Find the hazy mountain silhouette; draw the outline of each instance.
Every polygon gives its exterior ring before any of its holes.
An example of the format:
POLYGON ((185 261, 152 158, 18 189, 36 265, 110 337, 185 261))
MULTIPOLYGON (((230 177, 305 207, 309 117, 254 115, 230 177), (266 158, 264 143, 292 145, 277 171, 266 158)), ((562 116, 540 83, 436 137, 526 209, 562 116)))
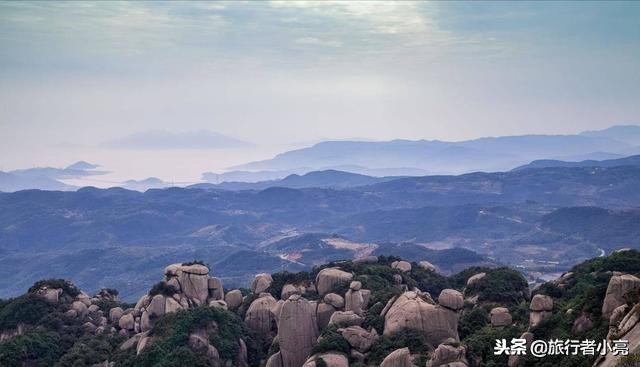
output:
POLYGON ((572 162, 557 160, 537 160, 525 165, 515 168, 513 171, 531 168, 558 167, 606 167, 629 166, 640 166, 640 155, 631 156, 622 158, 606 160, 587 160, 576 162, 572 162))
POLYGON ((7 192, 30 189, 53 190, 74 190, 78 188, 64 183, 59 180, 81 178, 90 176, 101 175, 108 173, 107 171, 99 171, 94 169, 100 166, 83 161, 79 161, 65 168, 40 167, 16 170, 0 173, 0 191, 7 192))
POLYGON ((0 192, 12 192, 29 189, 36 189, 58 191, 65 191, 78 189, 76 187, 65 184, 59 181, 44 175, 35 175, 23 176, 7 172, 0 171, 0 192))
POLYGON ((164 181, 158 178, 154 177, 150 177, 142 180, 128 180, 123 182, 121 186, 126 189, 143 192, 150 189, 154 189, 165 188, 171 186, 171 184, 164 181))
POLYGON ((579 135, 585 136, 594 137, 603 137, 623 142, 637 147, 640 146, 640 126, 634 125, 617 125, 603 130, 593 131, 585 131, 579 135))
POLYGON ((312 171, 303 175, 292 174, 282 179, 256 182, 223 182, 219 184, 204 183, 192 185, 187 188, 201 188, 231 190, 262 190, 271 187, 302 188, 344 188, 369 185, 376 183, 383 182, 399 178, 394 176, 390 177, 375 177, 334 170, 312 171))
POLYGON ((496 137, 488 137, 465 141, 456 142, 417 140, 396 140, 380 142, 330 141, 319 143, 310 147, 284 152, 271 159, 252 162, 231 168, 243 170, 283 171, 305 167, 316 169, 323 167, 358 166, 372 169, 383 168, 405 167, 431 173, 462 173, 474 171, 497 171, 508 170, 536 159, 552 159, 562 156, 582 156, 595 153, 604 154, 627 155, 640 153, 640 148, 635 139, 636 130, 640 130, 638 126, 618 126, 605 130, 572 135, 531 135, 496 137), (629 135, 624 139, 620 138, 625 132, 629 135))
POLYGON ((312 172, 321 171, 339 171, 374 177, 403 176, 424 176, 434 172, 430 172, 420 169, 408 167, 371 168, 355 165, 339 165, 341 166, 323 167, 316 169, 308 167, 303 167, 287 170, 244 171, 238 170, 221 173, 206 172, 202 174, 202 179, 208 183, 215 184, 226 183, 257 183, 259 182, 281 180, 291 175, 304 175, 312 172))

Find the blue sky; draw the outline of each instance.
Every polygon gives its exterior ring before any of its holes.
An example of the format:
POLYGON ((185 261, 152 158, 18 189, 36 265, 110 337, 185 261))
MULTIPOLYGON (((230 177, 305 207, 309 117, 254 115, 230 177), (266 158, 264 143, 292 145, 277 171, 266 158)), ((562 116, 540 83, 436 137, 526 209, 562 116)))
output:
POLYGON ((640 121, 640 3, 633 2, 159 2, 0 2, 0 169, 46 164, 61 165, 77 159, 98 160, 104 165, 116 166, 127 156, 127 167, 111 167, 139 177, 160 170, 155 158, 195 162, 169 174, 181 178, 267 156, 285 148, 327 138, 405 139, 466 139, 480 136, 531 133, 566 133, 640 121), (106 149, 109 142, 134 134, 160 130, 186 135, 206 130, 252 143, 251 148, 229 150, 140 152, 106 149))

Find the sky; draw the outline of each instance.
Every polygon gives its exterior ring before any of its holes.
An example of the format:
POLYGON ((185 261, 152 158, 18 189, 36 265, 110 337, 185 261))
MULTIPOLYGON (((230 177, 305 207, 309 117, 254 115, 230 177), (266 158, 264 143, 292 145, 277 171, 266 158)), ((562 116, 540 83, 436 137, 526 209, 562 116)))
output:
POLYGON ((390 140, 396 138, 458 140, 489 136, 535 133, 560 134, 608 127, 614 124, 640 124, 640 2, 393 2, 270 1, 257 2, 0 2, 0 170, 44 166, 64 166, 78 160, 88 160, 114 172, 105 179, 115 180, 155 176, 170 181, 195 182, 204 171, 218 171, 251 160, 268 158, 277 153, 328 139, 390 140))

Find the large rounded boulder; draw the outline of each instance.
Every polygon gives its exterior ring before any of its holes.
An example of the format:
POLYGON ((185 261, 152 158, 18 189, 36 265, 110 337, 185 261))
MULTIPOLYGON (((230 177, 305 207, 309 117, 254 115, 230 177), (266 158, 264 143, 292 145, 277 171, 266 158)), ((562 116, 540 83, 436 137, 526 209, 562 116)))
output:
POLYGON ((459 314, 448 308, 437 305, 431 303, 416 292, 409 291, 404 293, 397 298, 389 308, 385 316, 384 335, 390 336, 404 329, 414 329, 422 332, 427 342, 434 348, 451 337, 455 340, 459 340, 458 329, 459 314))
POLYGON ((328 293, 336 286, 342 284, 346 284, 350 283, 353 277, 353 274, 344 271, 338 268, 325 268, 319 272, 316 278, 316 282, 317 290, 320 295, 324 295, 328 293))

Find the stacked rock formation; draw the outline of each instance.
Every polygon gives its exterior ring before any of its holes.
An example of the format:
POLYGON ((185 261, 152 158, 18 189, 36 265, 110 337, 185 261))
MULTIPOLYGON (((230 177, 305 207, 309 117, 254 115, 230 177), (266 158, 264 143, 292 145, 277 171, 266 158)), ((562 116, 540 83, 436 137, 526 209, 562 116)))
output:
POLYGON ((552 315, 553 305, 553 299, 550 297, 545 295, 537 294, 532 298, 530 305, 530 327, 534 327, 544 320, 548 318, 552 315))
MULTIPOLYGON (((638 290, 640 283, 637 277, 627 274, 613 275, 609 282, 605 298, 603 302, 602 312, 605 317, 605 309, 609 320, 609 331, 607 336, 607 340, 621 339, 628 341, 629 354, 640 353, 640 302, 630 306, 626 302, 625 297, 629 292, 638 290)), ((609 352, 607 355, 599 358, 594 365, 600 367, 616 367, 624 364, 619 364, 621 356, 609 352)))
POLYGON ((292 367, 301 366, 305 363, 318 336, 317 322, 315 315, 315 309, 312 303, 296 294, 291 296, 284 302, 279 318, 277 339, 279 344, 280 350, 270 358, 267 364, 268 367, 292 367))

